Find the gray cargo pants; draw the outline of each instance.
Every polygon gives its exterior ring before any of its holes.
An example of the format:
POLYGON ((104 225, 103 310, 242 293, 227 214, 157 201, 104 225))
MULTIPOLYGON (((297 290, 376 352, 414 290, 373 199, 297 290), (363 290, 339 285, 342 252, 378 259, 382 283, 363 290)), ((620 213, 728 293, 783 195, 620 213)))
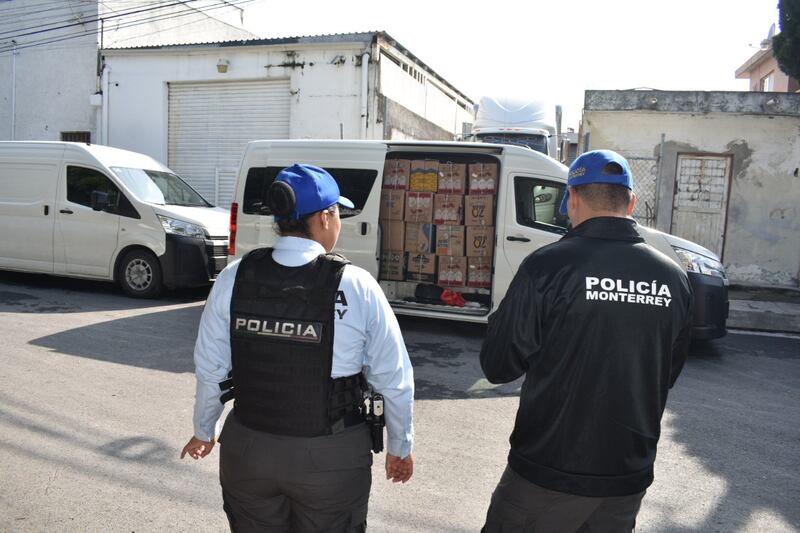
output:
POLYGON ((227 419, 220 437, 220 480, 222 488, 224 507, 232 532, 309 533, 313 532, 356 533, 365 531, 371 480, 372 455, 370 434, 365 424, 353 426, 338 434, 311 438, 290 437, 264 433, 247 428, 231 413, 227 419))
POLYGON ((578 496, 550 490, 538 486, 524 479, 507 466, 493 494, 482 533, 565 533, 569 532, 592 533, 615 533, 632 531, 645 491, 633 495, 618 497, 590 497, 578 496))

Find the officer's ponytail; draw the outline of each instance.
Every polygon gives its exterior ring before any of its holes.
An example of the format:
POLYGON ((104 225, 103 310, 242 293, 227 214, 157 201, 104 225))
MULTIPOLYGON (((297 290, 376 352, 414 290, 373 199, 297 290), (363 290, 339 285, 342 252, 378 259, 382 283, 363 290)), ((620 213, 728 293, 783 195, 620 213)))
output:
POLYGON ((280 235, 297 234, 308 236, 309 232, 308 221, 308 215, 297 219, 289 218, 296 205, 296 199, 294 191, 289 184, 282 181, 275 181, 270 186, 265 196, 266 203, 274 215, 281 218, 276 222, 277 227, 277 231, 280 235))

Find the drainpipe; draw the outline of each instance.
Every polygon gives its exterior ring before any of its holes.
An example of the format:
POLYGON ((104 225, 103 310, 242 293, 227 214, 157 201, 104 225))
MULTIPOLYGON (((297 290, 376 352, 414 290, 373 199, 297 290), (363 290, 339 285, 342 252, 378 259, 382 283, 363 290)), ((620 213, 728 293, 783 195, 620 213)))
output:
POLYGON ((17 42, 12 39, 12 71, 11 94, 11 141, 15 140, 15 104, 16 82, 16 68, 17 42))
POLYGON ((101 127, 100 144, 105 145, 109 145, 109 133, 108 129, 109 121, 109 80, 111 68, 107 64, 103 66, 101 77, 102 94, 101 127))
POLYGON ((361 104, 361 139, 367 139, 368 117, 368 93, 369 73, 368 68, 370 56, 370 52, 364 52, 361 57, 362 77, 361 104))

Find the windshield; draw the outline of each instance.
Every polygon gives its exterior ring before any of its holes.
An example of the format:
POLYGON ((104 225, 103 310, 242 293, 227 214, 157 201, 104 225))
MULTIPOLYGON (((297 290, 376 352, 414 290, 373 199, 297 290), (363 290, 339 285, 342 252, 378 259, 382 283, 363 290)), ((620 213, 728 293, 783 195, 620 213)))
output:
POLYGON ((529 148, 547 155, 547 137, 539 134, 525 134, 503 133, 492 133, 490 134, 478 134, 477 137, 481 142, 501 144, 506 144, 517 145, 529 148))
POLYGON ((166 172, 136 168, 112 167, 113 171, 126 186, 140 201, 155 204, 200 207, 211 207, 212 205, 180 178, 174 174, 166 172))

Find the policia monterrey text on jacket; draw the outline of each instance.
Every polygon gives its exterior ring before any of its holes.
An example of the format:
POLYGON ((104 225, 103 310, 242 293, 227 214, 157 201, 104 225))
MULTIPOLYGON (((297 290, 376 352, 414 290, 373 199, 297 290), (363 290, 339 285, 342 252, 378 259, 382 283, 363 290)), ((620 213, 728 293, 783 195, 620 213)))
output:
POLYGON ((377 422, 375 402, 365 411, 364 394, 368 387, 382 396, 388 436, 386 466, 387 479, 404 483, 413 475, 412 440, 413 373, 399 327, 381 289, 370 274, 332 253, 341 227, 337 206, 354 207, 348 199, 341 197, 335 180, 321 168, 303 164, 283 169, 269 189, 266 198, 277 219, 280 236, 273 248, 258 249, 230 265, 218 276, 203 313, 195 351, 197 386, 194 420, 195 435, 182 451, 197 459, 206 456, 212 449, 223 401, 232 394, 235 405, 221 433, 220 477, 225 511, 233 531, 313 531, 354 532, 365 531, 371 475, 373 436, 382 437, 382 428, 365 426, 365 416, 377 422))
POLYGON ((661 420, 669 388, 674 384, 687 356, 692 298, 687 276, 673 261, 645 243, 630 216, 633 210, 632 176, 626 160, 612 151, 600 150, 583 154, 571 166, 561 213, 568 212, 574 226, 561 240, 534 252, 523 262, 497 312, 491 318, 479 359, 485 374, 492 383, 510 382, 525 375, 506 470, 493 495, 484 531, 488 533, 503 531, 631 531, 646 489, 651 483, 661 420))

